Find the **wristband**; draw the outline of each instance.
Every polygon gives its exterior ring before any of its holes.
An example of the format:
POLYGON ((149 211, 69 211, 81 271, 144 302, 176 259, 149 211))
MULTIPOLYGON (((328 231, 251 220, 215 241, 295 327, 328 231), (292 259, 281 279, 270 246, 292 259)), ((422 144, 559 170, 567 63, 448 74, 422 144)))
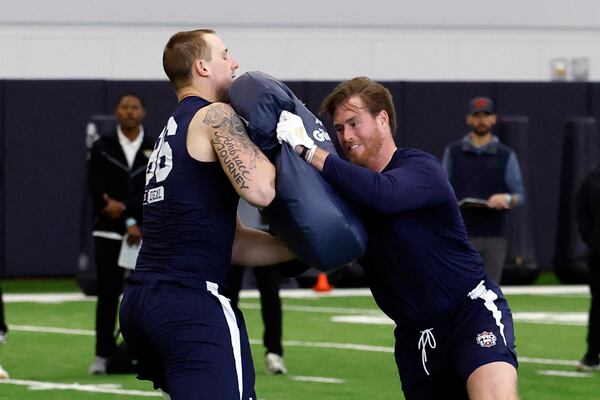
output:
POLYGON ((303 146, 303 148, 300 154, 299 154, 302 159, 306 160, 306 154, 308 153, 309 149, 307 147, 303 146))
POLYGON ((134 218, 130 217, 126 219, 125 224, 127 228, 131 227, 132 226, 137 225, 137 221, 134 218))
POLYGON ((506 196, 506 200, 507 208, 510 208, 512 200, 512 198, 511 194, 507 194, 506 196))

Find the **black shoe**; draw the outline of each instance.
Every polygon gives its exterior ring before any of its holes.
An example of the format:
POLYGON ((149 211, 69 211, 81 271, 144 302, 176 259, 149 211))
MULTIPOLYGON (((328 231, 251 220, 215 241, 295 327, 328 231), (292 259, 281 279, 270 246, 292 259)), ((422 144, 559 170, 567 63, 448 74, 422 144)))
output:
POLYGON ((577 368, 578 371, 595 371, 600 370, 600 362, 599 355, 597 354, 593 354, 587 353, 584 357, 580 362, 577 368))

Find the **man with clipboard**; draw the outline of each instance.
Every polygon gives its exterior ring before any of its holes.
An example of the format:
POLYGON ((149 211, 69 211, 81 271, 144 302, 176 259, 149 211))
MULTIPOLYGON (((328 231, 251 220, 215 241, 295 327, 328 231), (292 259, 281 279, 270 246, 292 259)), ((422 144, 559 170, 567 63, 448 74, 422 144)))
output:
POLYGON ((466 121, 471 131, 460 140, 453 143, 446 147, 442 161, 442 165, 455 191, 469 236, 471 242, 481 255, 489 278, 500 285, 507 249, 507 241, 505 237, 506 211, 524 203, 525 197, 520 169, 515 152, 491 133, 497 121, 493 101, 486 97, 475 97, 469 103, 466 121))

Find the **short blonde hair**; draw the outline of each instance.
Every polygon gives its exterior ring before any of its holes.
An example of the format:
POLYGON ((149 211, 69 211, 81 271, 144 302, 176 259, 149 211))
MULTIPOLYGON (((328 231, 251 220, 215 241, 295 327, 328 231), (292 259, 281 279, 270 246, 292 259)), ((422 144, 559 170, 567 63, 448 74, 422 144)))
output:
POLYGON ((194 62, 200 58, 210 61, 211 55, 211 50, 204 39, 205 34, 215 34, 216 32, 210 29, 198 29, 198 30, 178 32, 171 37, 165 47, 163 54, 163 68, 175 90, 177 90, 190 84, 191 78, 191 69, 194 62))

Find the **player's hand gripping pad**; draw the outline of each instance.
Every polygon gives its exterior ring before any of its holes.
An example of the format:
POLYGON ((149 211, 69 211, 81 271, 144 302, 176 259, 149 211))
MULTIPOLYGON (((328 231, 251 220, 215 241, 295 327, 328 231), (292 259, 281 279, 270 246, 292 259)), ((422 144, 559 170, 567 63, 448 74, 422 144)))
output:
POLYGON ((342 266, 362 256, 366 248, 367 237, 362 223, 347 203, 321 176, 319 172, 305 161, 287 144, 279 145, 276 136, 276 127, 281 111, 286 110, 298 115, 302 118, 307 132, 318 146, 331 153, 336 154, 335 148, 322 124, 283 83, 261 72, 248 72, 237 78, 230 87, 229 94, 231 105, 246 124, 249 137, 269 158, 275 166, 277 171, 275 200, 263 210, 272 231, 281 238, 303 263, 322 271, 329 271, 342 266))

